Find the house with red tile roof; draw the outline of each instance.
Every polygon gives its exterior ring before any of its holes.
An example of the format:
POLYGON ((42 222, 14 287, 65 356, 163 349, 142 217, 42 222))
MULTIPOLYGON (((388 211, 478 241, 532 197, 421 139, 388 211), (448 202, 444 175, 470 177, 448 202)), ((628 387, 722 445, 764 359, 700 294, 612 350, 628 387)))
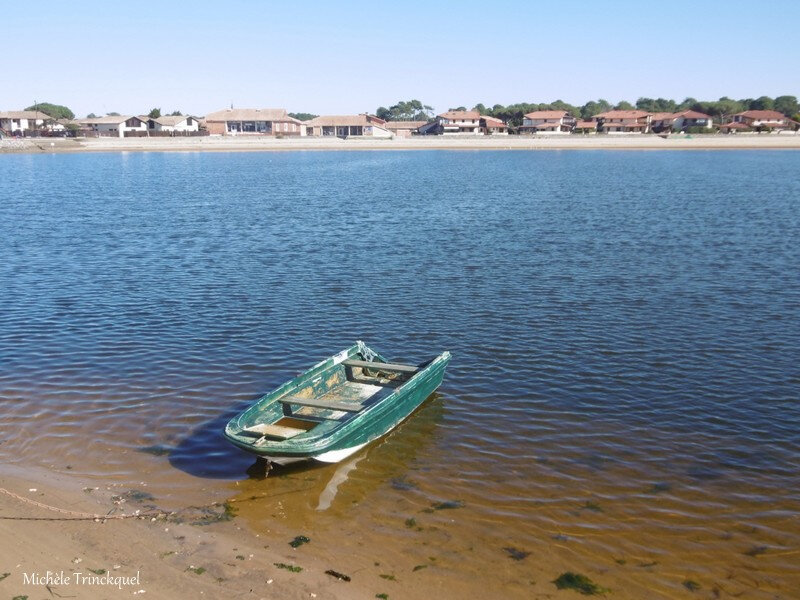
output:
POLYGON ((481 124, 482 132, 486 135, 508 135, 508 128, 505 122, 500 119, 486 115, 481 117, 481 124))
POLYGON ((556 110, 543 110, 541 111, 534 111, 523 116, 523 122, 518 130, 520 134, 569 134, 575 125, 576 120, 568 111, 556 110))
POLYGON ((577 134, 588 135, 592 135, 597 133, 597 129, 598 123, 594 120, 577 120, 573 129, 573 133, 577 134))
POLYGON ((697 111, 689 110, 680 112, 672 113, 654 113, 651 117, 651 130, 656 133, 678 131, 684 131, 691 127, 702 127, 710 130, 713 124, 713 120, 711 116, 697 111))
POLYGON ((671 131, 677 113, 671 112, 661 112, 657 113, 653 113, 651 117, 651 130, 656 133, 660 133, 663 131, 671 131))
POLYGON ((290 117, 285 109, 235 109, 231 108, 213 112, 206 115, 205 120, 205 125, 211 135, 241 135, 296 136, 305 135, 305 129, 300 120, 290 117))
POLYGON ((732 122, 737 123, 741 123, 749 127, 761 130, 797 130, 799 124, 777 111, 769 110, 748 110, 733 115, 732 122))
POLYGON ((436 116, 436 120, 419 128, 421 134, 455 135, 464 136, 489 135, 508 135, 507 124, 500 119, 486 115, 482 115, 477 111, 469 111, 451 110, 436 116))
POLYGON ((481 114, 477 111, 448 111, 437 116, 436 121, 438 125, 438 133, 444 135, 481 135, 481 114))
POLYGON ((652 113, 639 110, 611 110, 594 116, 593 119, 597 121, 599 131, 603 133, 616 134, 638 134, 650 132, 652 113))
POLYGON ((732 134, 740 132, 748 132, 753 130, 749 126, 744 123, 740 122, 731 121, 720 125, 720 132, 728 134, 732 134))

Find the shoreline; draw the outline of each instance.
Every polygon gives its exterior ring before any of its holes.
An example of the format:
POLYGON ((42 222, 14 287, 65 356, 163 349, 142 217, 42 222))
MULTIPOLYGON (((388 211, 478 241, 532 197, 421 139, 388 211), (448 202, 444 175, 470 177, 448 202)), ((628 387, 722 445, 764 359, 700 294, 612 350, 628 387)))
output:
POLYGON ((624 136, 554 136, 538 138, 511 136, 457 138, 435 136, 387 139, 293 138, 210 136, 206 137, 148 138, 33 138, 0 140, 0 154, 34 154, 100 152, 235 152, 298 151, 354 151, 463 150, 467 151, 488 150, 703 150, 800 150, 800 134, 675 135, 665 138, 654 135, 624 136))
POLYGON ((183 520, 181 512, 152 516, 147 495, 138 498, 119 483, 82 488, 79 480, 43 470, 5 466, 0 477, 0 538, 19 541, 0 547, 0 590, 11 596, 33 596, 47 588, 58 597, 101 598, 146 594, 145 598, 207 597, 287 598, 330 598, 336 600, 374 597, 366 581, 342 582, 324 572, 337 567, 304 548, 292 549, 288 532, 276 530, 268 537, 254 533, 236 518, 236 508, 231 509, 232 516, 205 522, 194 514, 183 520), (276 564, 303 565, 301 573, 279 568, 276 564), (143 516, 121 519, 112 516, 121 512, 131 515, 139 510, 143 516), (108 519, 93 519, 77 515, 105 515, 116 509, 108 519))

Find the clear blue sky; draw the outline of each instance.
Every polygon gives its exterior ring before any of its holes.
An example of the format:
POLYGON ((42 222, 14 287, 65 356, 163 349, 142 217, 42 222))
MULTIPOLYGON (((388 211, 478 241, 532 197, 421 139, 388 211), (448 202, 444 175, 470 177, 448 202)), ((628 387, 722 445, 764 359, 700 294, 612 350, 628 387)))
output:
POLYGON ((601 97, 613 102, 648 97, 715 99, 725 95, 735 98, 800 94, 797 4, 791 0, 634 2, 629 0, 452 2, 422 1, 259 2, 254 0, 174 2, 121 2, 42 0, 35 3, 3 1, 3 29, 0 46, 5 71, 0 89, 0 110, 22 109, 37 100, 65 104, 82 117, 89 112, 144 113, 155 107, 200 115, 229 106, 286 108, 290 111, 329 114, 365 112, 413 97, 433 106, 439 112, 460 105, 550 101, 560 99, 576 104, 601 97))

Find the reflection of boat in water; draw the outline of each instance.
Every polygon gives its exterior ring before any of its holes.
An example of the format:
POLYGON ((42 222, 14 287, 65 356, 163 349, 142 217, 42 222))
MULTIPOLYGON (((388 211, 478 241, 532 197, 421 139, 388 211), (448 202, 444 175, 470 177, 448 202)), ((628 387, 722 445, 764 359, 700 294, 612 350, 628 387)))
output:
POLYGON ((405 478, 420 457, 424 458, 430 447, 436 443, 438 428, 445 414, 445 406, 438 393, 434 393, 414 413, 393 431, 365 449, 336 465, 329 465, 309 463, 297 463, 286 466, 277 466, 270 473, 266 483, 263 478, 263 465, 253 464, 253 475, 260 470, 260 475, 237 483, 237 494, 230 499, 238 510, 237 515, 258 528, 274 526, 272 515, 281 514, 287 524, 298 527, 309 527, 319 515, 336 515, 352 506, 354 502, 361 502, 378 488, 390 482, 394 486, 413 487, 414 483, 405 478), (291 510, 284 510, 290 501, 291 510))
POLYGON ((338 462, 392 430, 415 410, 441 383, 450 355, 447 351, 429 361, 415 366, 390 363, 360 341, 353 346, 322 362, 258 400, 254 405, 232 419, 225 428, 225 437, 238 447, 273 462, 284 465, 309 459, 325 462, 338 462))

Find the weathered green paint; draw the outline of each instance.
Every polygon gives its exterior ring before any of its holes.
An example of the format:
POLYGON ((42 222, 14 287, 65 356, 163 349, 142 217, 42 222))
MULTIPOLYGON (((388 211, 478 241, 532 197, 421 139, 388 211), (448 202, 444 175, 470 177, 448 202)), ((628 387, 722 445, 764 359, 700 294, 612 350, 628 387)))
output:
POLYGON ((244 433, 243 429, 264 423, 275 423, 285 416, 280 399, 290 397, 313 399, 326 394, 326 399, 355 404, 365 399, 359 395, 360 390, 349 382, 343 361, 349 359, 389 362, 360 341, 342 352, 321 362, 258 400, 249 408, 232 419, 225 428, 225 437, 237 446, 255 455, 292 458, 311 458, 329 451, 342 450, 368 443, 384 435, 412 412, 441 384, 446 367, 450 360, 450 352, 445 352, 428 362, 420 365, 420 370, 408 379, 397 385, 391 383, 365 401, 363 410, 337 416, 336 410, 312 409, 300 415, 296 409, 292 416, 316 422, 311 429, 288 440, 262 440, 256 445, 257 439, 244 433))

